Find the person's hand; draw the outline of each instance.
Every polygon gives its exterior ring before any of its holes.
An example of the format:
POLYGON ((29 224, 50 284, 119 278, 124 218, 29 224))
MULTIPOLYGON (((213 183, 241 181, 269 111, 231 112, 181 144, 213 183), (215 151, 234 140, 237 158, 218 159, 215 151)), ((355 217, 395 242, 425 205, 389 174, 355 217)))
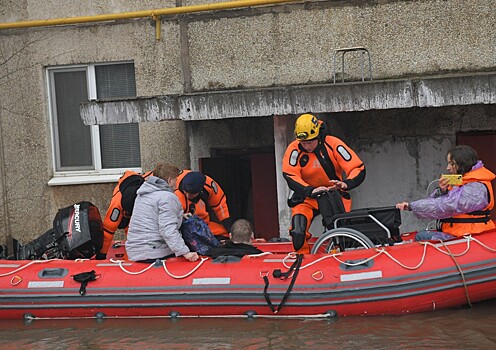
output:
POLYGON ((410 210, 409 203, 407 202, 404 202, 396 204, 396 208, 402 210, 410 210))
POLYGON ((336 180, 330 180, 330 182, 331 186, 327 188, 330 190, 336 190, 334 189, 341 190, 346 190, 348 187, 346 183, 342 181, 336 180))
POLYGON ((442 193, 446 193, 448 188, 449 179, 441 177, 438 182, 438 185, 442 193))
POLYGON ((185 213, 184 212, 183 217, 185 220, 190 218, 194 215, 190 213, 185 213))
POLYGON ((319 194, 323 192, 328 191, 328 188, 324 186, 320 186, 316 188, 311 192, 312 196, 315 195, 319 194))
POLYGON ((185 254, 184 253, 183 257, 192 262, 197 261, 199 258, 198 254, 195 252, 189 252, 185 254))

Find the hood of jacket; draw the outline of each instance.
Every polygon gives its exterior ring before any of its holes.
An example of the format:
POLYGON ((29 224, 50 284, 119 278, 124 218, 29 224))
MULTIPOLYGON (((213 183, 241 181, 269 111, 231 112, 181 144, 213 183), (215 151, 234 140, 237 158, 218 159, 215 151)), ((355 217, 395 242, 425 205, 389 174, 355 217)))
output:
POLYGON ((471 171, 467 172, 468 173, 463 174, 463 178, 464 182, 481 181, 490 181, 494 180, 496 176, 493 172, 486 168, 485 168, 483 163, 479 160, 472 168, 471 171))
POLYGON ((154 192, 159 191, 164 191, 173 192, 173 191, 166 181, 158 177, 154 176, 149 176, 147 180, 143 183, 137 191, 137 194, 145 194, 154 192))

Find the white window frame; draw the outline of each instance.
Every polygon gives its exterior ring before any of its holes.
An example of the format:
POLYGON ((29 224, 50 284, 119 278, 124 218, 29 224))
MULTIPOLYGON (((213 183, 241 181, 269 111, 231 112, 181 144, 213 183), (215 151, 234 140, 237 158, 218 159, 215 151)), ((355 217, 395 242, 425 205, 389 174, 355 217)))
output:
POLYGON ((71 65, 51 67, 46 68, 46 80, 48 96, 48 110, 50 125, 51 147, 51 152, 53 171, 53 177, 49 180, 48 185, 52 186, 116 182, 125 170, 132 170, 138 172, 142 172, 142 168, 124 168, 102 169, 101 160, 99 125, 90 125, 90 131, 94 169, 90 170, 64 171, 57 171, 57 159, 58 145, 55 120, 56 118, 54 108, 54 86, 53 81, 54 73, 75 70, 86 70, 88 100, 97 100, 95 66, 106 65, 111 65, 127 63, 134 63, 131 61, 119 61, 113 62, 98 64, 93 63, 89 64, 71 65))

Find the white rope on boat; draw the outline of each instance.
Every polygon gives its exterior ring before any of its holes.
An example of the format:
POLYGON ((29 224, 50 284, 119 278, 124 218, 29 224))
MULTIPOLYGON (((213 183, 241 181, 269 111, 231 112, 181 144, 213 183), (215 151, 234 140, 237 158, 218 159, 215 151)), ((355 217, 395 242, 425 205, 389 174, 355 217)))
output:
POLYGON ((269 252, 261 252, 263 253, 256 254, 244 255, 249 258, 261 257, 267 255, 272 255, 275 253, 269 252))
MULTIPOLYGON (((427 241, 423 241, 417 242, 424 247, 421 259, 417 265, 413 266, 407 266, 395 257, 383 247, 377 248, 375 254, 367 258, 354 262, 344 261, 339 258, 343 253, 335 253, 323 256, 311 262, 301 266, 300 269, 304 269, 319 263, 324 260, 332 258, 344 265, 352 267, 362 265, 378 257, 383 254, 400 266, 409 270, 415 270, 424 264, 427 253, 427 247, 429 246, 443 254, 451 256, 453 259, 464 255, 470 250, 471 240, 490 251, 496 252, 496 249, 490 247, 484 243, 470 235, 465 235, 462 237, 466 240, 467 246, 463 252, 457 254, 453 254, 444 242, 440 241, 442 246, 445 250, 441 249, 439 243, 434 243, 427 241)), ((203 256, 199 263, 189 272, 183 275, 176 275, 170 272, 166 265, 166 260, 162 261, 163 268, 170 277, 177 279, 182 279, 188 277, 201 267, 209 258, 203 256)), ((122 260, 116 260, 111 257, 110 262, 118 265, 123 272, 132 275, 138 275, 144 273, 156 265, 152 263, 141 271, 132 272, 126 269, 122 264, 128 261, 122 260)), ((49 260, 34 260, 9 272, 0 274, 0 277, 8 276, 20 271, 34 264, 43 263, 48 263, 52 261, 59 261, 63 259, 51 259, 49 260)), ((286 261, 296 258, 296 252, 291 252, 286 255, 282 262, 283 266, 289 269, 291 267, 286 261)), ((274 254, 270 252, 264 252, 259 254, 248 255, 249 258, 261 257, 274 254)), ((78 259, 78 261, 89 261, 86 259, 78 259)))
POLYGON ((493 252, 496 252, 496 249, 494 249, 488 246, 482 242, 473 237, 474 236, 469 235, 467 236, 463 236, 470 240, 472 240, 476 242, 483 247, 493 252))
MULTIPOLYGON (((353 263, 348 261, 344 261, 338 258, 344 253, 336 253, 327 255, 300 267, 300 269, 304 269, 329 258, 334 258, 337 262, 350 267, 362 265, 374 259, 383 254, 402 267, 409 270, 414 270, 420 268, 425 261, 427 253, 427 247, 429 246, 443 254, 451 256, 452 258, 457 257, 461 257, 469 252, 471 245, 471 241, 474 241, 478 243, 483 247, 491 251, 496 252, 496 250, 490 247, 469 235, 462 236, 466 241, 467 246, 463 252, 455 254, 451 252, 445 243, 441 241, 441 245, 447 250, 444 250, 439 247, 439 243, 434 243, 427 241, 420 241, 419 244, 423 245, 423 252, 420 260, 418 264, 414 266, 410 266, 406 265, 400 261, 384 248, 376 248, 377 253, 369 257, 353 263)), ((288 259, 295 259, 296 255, 295 251, 287 254, 282 263, 285 268, 290 268, 290 266, 287 262, 288 259)))
POLYGON ((456 260, 455 257, 451 252, 447 245, 442 241, 441 242, 441 243, 450 254, 451 257, 456 266, 460 273, 462 280, 468 305, 471 307, 472 307, 471 301, 469 296, 468 287, 466 283, 466 280, 463 271, 461 267, 456 260))
POLYGON ((208 258, 206 257, 201 257, 201 261, 198 263, 196 267, 186 274, 178 276, 170 273, 167 268, 166 265, 166 260, 164 260, 162 261, 165 272, 171 277, 177 279, 181 279, 185 278, 189 276, 197 270, 204 262, 208 260, 208 258))
POLYGON ((406 269, 413 270, 417 269, 421 266, 422 266, 425 261, 426 253, 427 249, 427 245, 428 244, 424 245, 423 253, 419 263, 415 266, 411 267, 404 264, 395 258, 388 252, 383 248, 381 249, 381 253, 382 253, 389 257, 389 258, 400 266, 406 269))
MULTIPOLYGON (((453 254, 447 249, 449 251, 444 251, 442 250, 438 247, 439 243, 434 244, 428 241, 424 241, 418 242, 421 244, 430 246, 442 253, 446 255, 452 255, 456 257, 460 257, 466 254, 470 249, 470 242, 471 240, 469 236, 467 237, 462 237, 466 239, 467 247, 462 253, 454 254, 453 254)), ((443 241, 439 240, 438 242, 441 242, 442 246, 446 248, 446 246, 443 241)))
MULTIPOLYGON (((258 318, 277 319, 312 319, 331 318, 335 318, 337 314, 329 313, 322 313, 324 314, 300 315, 262 315, 254 314, 249 316, 245 314, 217 315, 180 315, 176 316, 166 315, 133 316, 105 316, 101 318, 106 319, 159 319, 192 318, 196 319, 205 318, 216 318, 235 319, 239 318, 244 319, 250 318, 254 319, 258 318)), ((29 321, 40 320, 63 320, 86 319, 95 319, 95 316, 59 317, 37 317, 29 316, 24 318, 29 321)))
POLYGON ((333 254, 334 259, 340 263, 345 264, 343 265, 354 267, 352 266, 357 266, 362 265, 368 262, 369 261, 374 259, 381 255, 384 252, 380 249, 376 249, 376 250, 378 253, 370 257, 365 259, 361 259, 358 261, 354 263, 343 261, 340 259, 338 259, 336 254, 333 254))
POLYGON ((145 272, 151 268, 155 265, 155 263, 151 263, 149 266, 144 269, 140 271, 135 272, 125 269, 123 265, 121 264, 125 261, 123 260, 116 260, 110 259, 110 262, 118 264, 122 271, 123 271, 128 274, 133 275, 137 275, 141 274, 145 272))
MULTIPOLYGON (((177 279, 181 279, 185 278, 189 276, 197 270, 208 258, 204 257, 202 257, 199 263, 189 272, 183 275, 178 276, 173 274, 169 272, 166 266, 166 260, 162 260, 162 264, 165 271, 170 277, 177 279)), ((126 269, 122 264, 125 260, 116 260, 110 259, 111 262, 114 263, 118 264, 122 271, 123 271, 128 274, 133 275, 138 275, 143 273, 155 266, 155 262, 150 264, 150 265, 140 271, 133 272, 126 269)))
POLYGON ((59 261, 63 259, 50 259, 48 260, 34 260, 12 271, 6 273, 0 274, 0 277, 4 277, 15 273, 24 269, 34 264, 45 263, 47 263, 53 261, 59 261))

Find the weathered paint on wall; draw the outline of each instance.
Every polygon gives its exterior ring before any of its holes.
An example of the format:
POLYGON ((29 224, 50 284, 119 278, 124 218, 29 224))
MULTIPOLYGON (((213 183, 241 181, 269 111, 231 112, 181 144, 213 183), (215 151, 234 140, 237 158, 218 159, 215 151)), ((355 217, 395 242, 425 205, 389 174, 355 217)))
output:
POLYGON ((448 76, 410 80, 390 80, 341 84, 306 85, 272 88, 210 92, 181 95, 171 95, 152 98, 141 98, 116 101, 91 101, 81 105, 81 116, 86 124, 110 124, 130 122, 141 122, 178 119, 186 121, 296 114, 311 111, 315 113, 374 110, 398 108, 453 106, 457 105, 492 104, 496 103, 496 73, 490 73, 459 76, 448 76))
MULTIPOLYGON (((1 31, 0 55, 11 59, 1 61, 0 88, 1 176, 0 243, 10 235, 26 241, 48 228, 57 209, 83 198, 94 201, 104 212, 113 184, 104 184, 52 187, 47 185, 53 174, 45 69, 51 66, 124 61, 134 61, 138 96, 169 96, 245 88, 258 89, 329 83, 332 78, 332 55, 335 48, 365 45, 371 52, 374 79, 421 79, 434 74, 454 73, 491 75, 495 70, 494 49, 496 30, 493 1, 434 0, 412 1, 308 1, 296 4, 162 18, 161 41, 155 40, 155 24, 148 19, 71 26, 1 31)), ((176 2, 152 0, 133 2, 118 0, 107 2, 93 0, 83 2, 26 0, 1 2, 0 21, 4 22, 129 11, 176 6, 176 2)), ((181 120, 141 123, 142 167, 149 170, 157 161, 173 162, 182 167, 189 167, 196 150, 196 133, 181 120)), ((424 130, 429 114, 437 109, 414 108, 411 113, 420 113, 422 122, 402 128, 403 132, 392 139, 385 136, 357 140, 347 132, 346 139, 368 162, 382 161, 370 149, 384 149, 385 154, 395 155, 408 150, 413 154, 429 154, 418 151, 406 140, 424 130)), ((457 118, 446 119, 421 138, 422 149, 431 150, 431 143, 437 144, 440 135, 453 140, 461 117, 464 130, 494 130, 494 109, 492 105, 449 108, 457 118)), ((341 128, 346 131, 348 120, 359 121, 369 126, 356 132, 360 135, 381 131, 380 119, 384 112, 371 112, 337 114, 341 128)), ((344 71, 347 81, 358 78, 357 60, 350 57, 344 71)), ((407 112, 408 118, 401 118, 405 111, 398 112, 397 127, 418 116, 407 112)), ((429 162, 440 157, 446 146, 441 147, 423 160, 429 162)), ((235 115, 233 111, 212 109, 204 112, 227 116, 235 115)), ((319 110, 328 112, 332 106, 324 99, 319 110)), ((420 191, 426 183, 409 177, 420 191)), ((367 203, 357 189, 357 203, 367 203)), ((132 113, 147 114, 149 109, 137 109, 132 113)), ((199 112, 204 107, 200 101, 194 106, 199 112)), ((253 109, 257 106, 250 102, 243 110, 253 109)), ((185 4, 206 3, 201 0, 193 0, 185 4)), ((416 163, 412 160, 404 166, 416 163)))

